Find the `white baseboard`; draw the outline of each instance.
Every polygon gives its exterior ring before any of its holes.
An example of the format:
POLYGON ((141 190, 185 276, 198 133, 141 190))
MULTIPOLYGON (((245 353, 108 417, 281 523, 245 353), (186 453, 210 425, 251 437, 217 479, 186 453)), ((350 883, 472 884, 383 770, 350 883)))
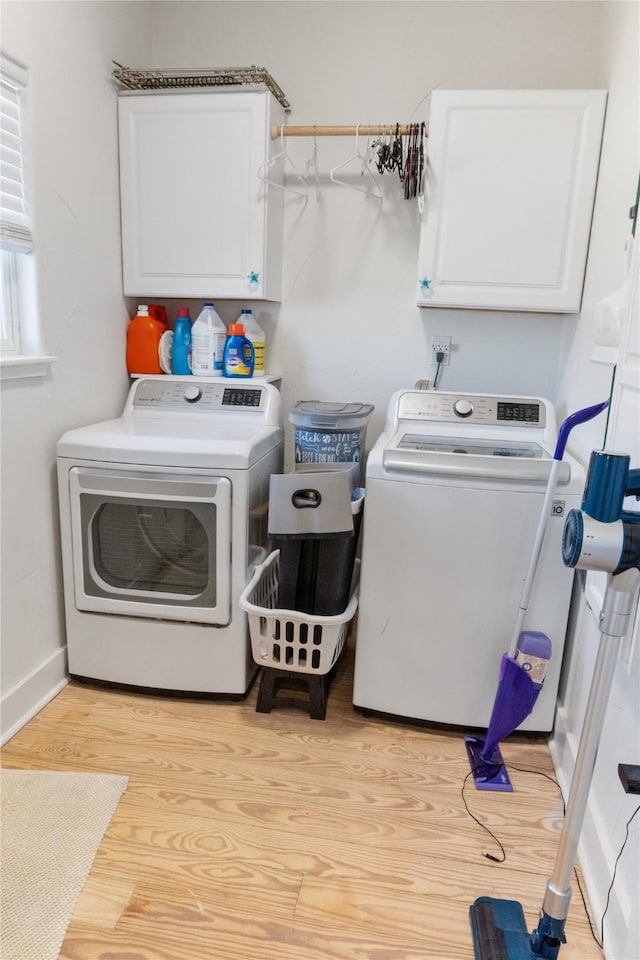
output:
MULTIPOLYGON (((605 958, 622 958, 628 922, 618 894, 614 885, 607 908, 607 896, 612 874, 612 865, 609 861, 602 844, 602 838, 607 836, 610 828, 594 804, 592 796, 587 806, 578 846, 578 858, 583 874, 595 928, 599 939, 601 935, 601 919, 606 908, 604 931, 605 958)), ((566 709, 558 705, 555 721, 554 735, 548 744, 557 777, 566 802, 569 793, 579 742, 575 734, 568 729, 566 709)), ((582 909, 582 904, 574 899, 571 910, 582 909)))
POLYGON ((5 694, 0 699, 0 744, 3 745, 65 687, 69 680, 67 672, 66 647, 61 647, 5 694))

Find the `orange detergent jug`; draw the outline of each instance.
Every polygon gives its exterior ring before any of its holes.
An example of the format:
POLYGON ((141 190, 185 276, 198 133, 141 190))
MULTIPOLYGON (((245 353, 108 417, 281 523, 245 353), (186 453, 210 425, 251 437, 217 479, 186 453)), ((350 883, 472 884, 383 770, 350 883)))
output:
POLYGON ((128 372, 132 374, 162 374, 159 358, 159 342, 167 327, 162 321, 150 315, 148 305, 139 305, 136 316, 129 323, 127 330, 126 363, 128 372))
POLYGON ((149 315, 162 323, 165 331, 169 329, 169 325, 167 311, 165 305, 155 304, 149 304, 148 309, 149 315))

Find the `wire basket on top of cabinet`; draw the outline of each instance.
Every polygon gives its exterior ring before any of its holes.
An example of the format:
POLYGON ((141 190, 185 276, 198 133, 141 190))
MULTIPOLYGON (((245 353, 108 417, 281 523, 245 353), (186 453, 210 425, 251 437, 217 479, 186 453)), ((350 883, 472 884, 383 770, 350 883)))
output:
POLYGON ((146 68, 136 69, 123 66, 116 61, 112 61, 115 65, 112 75, 115 81, 130 90, 171 90, 183 88, 254 85, 263 85, 269 90, 287 113, 291 112, 291 106, 284 93, 268 71, 260 66, 202 69, 166 69, 146 68))
POLYGON ((266 667, 308 674, 325 675, 331 670, 343 649, 350 623, 357 611, 360 561, 356 559, 348 604, 343 613, 335 616, 322 616, 277 608, 279 563, 279 549, 271 553, 263 563, 257 566, 253 575, 240 597, 240 606, 248 615, 253 659, 257 664, 266 667))

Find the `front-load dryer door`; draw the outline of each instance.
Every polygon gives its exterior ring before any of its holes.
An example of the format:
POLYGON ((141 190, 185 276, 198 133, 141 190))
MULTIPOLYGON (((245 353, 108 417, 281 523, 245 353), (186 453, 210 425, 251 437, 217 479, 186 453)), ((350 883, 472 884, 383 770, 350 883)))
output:
POLYGON ((230 595, 231 481, 227 478, 126 470, 73 467, 70 471, 70 488, 75 604, 79 610, 122 615, 226 625, 230 620, 230 595))

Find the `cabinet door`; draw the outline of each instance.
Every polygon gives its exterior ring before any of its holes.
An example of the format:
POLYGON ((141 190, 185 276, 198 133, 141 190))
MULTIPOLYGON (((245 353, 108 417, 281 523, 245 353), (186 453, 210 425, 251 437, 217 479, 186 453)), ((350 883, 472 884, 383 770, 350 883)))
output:
POLYGON ((490 91, 435 91, 432 95, 429 128, 424 218, 421 234, 419 269, 420 305, 560 312, 574 312, 580 309, 603 126, 606 92, 595 90, 498 90, 490 91))
MULTIPOLYGON (((270 190, 257 173, 269 157, 271 115, 279 110, 267 91, 219 92, 123 95, 119 99, 120 166, 124 293, 131 296, 184 297, 213 297, 279 299, 281 252, 271 249, 267 265, 267 245, 282 247, 282 190, 270 190)), ((278 177, 278 171, 269 170, 270 180, 278 177)))

